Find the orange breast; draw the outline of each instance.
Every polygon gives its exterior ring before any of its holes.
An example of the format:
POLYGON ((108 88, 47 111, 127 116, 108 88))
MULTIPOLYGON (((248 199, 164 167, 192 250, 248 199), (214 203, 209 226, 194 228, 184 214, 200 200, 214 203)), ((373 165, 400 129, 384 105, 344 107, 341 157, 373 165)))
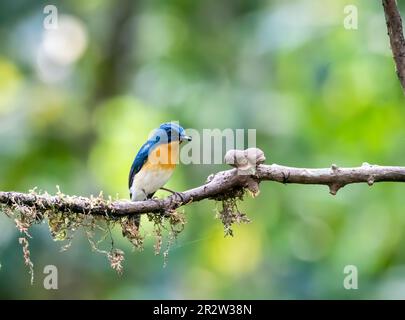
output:
POLYGON ((179 141, 175 141, 170 143, 160 145, 157 147, 149 154, 147 162, 143 165, 145 169, 160 170, 173 170, 178 162, 179 156, 179 141))

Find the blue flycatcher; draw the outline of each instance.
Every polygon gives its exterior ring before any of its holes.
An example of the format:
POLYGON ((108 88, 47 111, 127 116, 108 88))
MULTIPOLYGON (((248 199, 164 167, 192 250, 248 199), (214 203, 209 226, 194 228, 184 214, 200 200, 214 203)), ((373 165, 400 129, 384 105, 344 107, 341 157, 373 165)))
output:
MULTIPOLYGON (((139 150, 133 162, 129 175, 129 185, 130 197, 132 201, 140 201, 152 198, 157 190, 162 189, 174 193, 170 190, 163 187, 170 178, 179 160, 179 154, 180 144, 184 141, 192 141, 191 137, 186 135, 184 129, 180 126, 174 123, 162 123, 159 128, 154 131, 152 135, 139 150)), ((140 216, 137 216, 135 223, 137 228, 139 228, 140 216)))

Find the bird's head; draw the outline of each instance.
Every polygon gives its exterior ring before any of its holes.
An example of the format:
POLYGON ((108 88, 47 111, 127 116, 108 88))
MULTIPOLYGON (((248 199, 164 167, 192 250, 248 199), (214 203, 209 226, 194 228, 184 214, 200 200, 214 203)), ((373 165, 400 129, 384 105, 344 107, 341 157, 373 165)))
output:
POLYGON ((184 129, 176 123, 168 122, 169 123, 164 123, 160 125, 158 129, 155 130, 150 139, 156 143, 168 143, 176 141, 179 141, 180 143, 184 141, 190 141, 193 139, 189 136, 187 136, 184 129))

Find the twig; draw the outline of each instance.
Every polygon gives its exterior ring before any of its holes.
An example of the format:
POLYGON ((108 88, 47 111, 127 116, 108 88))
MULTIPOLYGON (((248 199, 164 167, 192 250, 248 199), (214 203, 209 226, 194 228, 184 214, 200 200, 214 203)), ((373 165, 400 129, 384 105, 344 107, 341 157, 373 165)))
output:
POLYGON ((396 66, 396 71, 405 94, 405 41, 403 32, 402 21, 397 5, 396 0, 382 0, 382 2, 384 9, 388 33, 390 40, 391 48, 396 66))

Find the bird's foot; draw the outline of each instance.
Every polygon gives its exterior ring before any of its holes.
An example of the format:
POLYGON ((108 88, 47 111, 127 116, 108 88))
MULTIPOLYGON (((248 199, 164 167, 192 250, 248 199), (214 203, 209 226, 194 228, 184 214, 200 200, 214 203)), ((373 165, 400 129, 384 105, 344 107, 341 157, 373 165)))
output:
POLYGON ((181 192, 177 192, 166 188, 161 187, 163 188, 160 188, 160 189, 171 193, 177 197, 180 198, 181 202, 185 202, 184 196, 181 192))

